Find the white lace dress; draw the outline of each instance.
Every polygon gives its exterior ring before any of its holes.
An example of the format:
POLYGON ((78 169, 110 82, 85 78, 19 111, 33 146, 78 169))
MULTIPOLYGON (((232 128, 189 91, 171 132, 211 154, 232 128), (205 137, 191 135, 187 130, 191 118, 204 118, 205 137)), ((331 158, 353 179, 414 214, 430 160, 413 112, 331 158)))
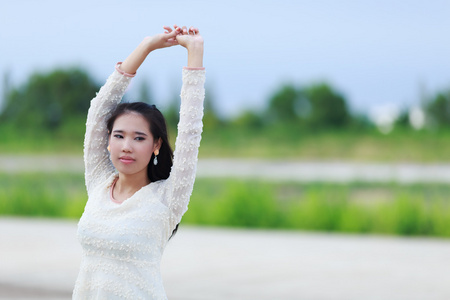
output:
POLYGON ((78 224, 78 238, 82 246, 83 255, 80 270, 73 293, 73 299, 167 299, 160 272, 160 263, 164 249, 175 227, 180 221, 187 208, 195 179, 198 149, 200 143, 202 128, 205 70, 184 68, 182 73, 183 81, 181 92, 180 120, 178 126, 178 135, 176 140, 173 166, 169 178, 151 183, 141 189, 121 204, 112 201, 110 197, 110 188, 117 175, 107 152, 107 134, 106 121, 112 111, 120 101, 130 81, 130 77, 124 76, 116 70, 108 79, 97 95, 91 102, 86 125, 85 149, 85 174, 88 199, 84 212, 78 224))

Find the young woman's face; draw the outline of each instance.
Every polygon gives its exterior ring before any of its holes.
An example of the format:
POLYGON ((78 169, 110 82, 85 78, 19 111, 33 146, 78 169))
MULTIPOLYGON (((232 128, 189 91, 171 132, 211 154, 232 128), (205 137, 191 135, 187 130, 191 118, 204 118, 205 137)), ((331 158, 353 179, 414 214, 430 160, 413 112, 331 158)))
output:
POLYGON ((155 141, 150 131, 149 123, 147 121, 143 116, 138 113, 130 112, 117 117, 115 121, 109 138, 110 144, 110 155, 112 162, 118 171, 126 175, 138 175, 147 176, 147 167, 150 161, 152 154, 155 150, 160 148, 161 144, 160 140, 155 141))

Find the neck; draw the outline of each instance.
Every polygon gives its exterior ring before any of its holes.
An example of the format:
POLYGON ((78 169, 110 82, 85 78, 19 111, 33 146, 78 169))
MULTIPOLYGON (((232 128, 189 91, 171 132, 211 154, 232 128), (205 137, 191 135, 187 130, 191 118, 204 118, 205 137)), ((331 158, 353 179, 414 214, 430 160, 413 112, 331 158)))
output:
POLYGON ((115 188, 120 193, 133 193, 137 191, 150 183, 150 181, 147 175, 148 174, 136 174, 128 175, 121 173, 119 173, 119 178, 117 181, 115 188))

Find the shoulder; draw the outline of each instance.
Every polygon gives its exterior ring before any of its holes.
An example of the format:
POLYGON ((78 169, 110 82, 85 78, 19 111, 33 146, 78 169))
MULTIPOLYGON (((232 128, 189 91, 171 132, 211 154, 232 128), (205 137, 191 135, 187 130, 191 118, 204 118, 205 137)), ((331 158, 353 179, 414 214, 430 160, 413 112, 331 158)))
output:
POLYGON ((107 179, 97 181, 96 185, 91 187, 91 191, 88 194, 89 199, 99 197, 97 196, 101 195, 105 193, 108 193, 113 183, 118 176, 118 174, 116 173, 111 173, 110 175, 105 178, 107 179))
POLYGON ((170 177, 167 179, 163 179, 150 183, 148 186, 156 190, 164 189, 166 187, 170 177))

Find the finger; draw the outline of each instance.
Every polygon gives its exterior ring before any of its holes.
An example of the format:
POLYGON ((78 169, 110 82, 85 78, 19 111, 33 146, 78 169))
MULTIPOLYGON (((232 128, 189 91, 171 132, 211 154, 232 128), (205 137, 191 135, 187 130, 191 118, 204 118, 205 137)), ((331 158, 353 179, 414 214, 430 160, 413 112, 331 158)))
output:
POLYGON ((174 30, 178 33, 177 34, 181 33, 182 29, 178 26, 175 24, 174 26, 174 30))
POLYGON ((187 30, 186 26, 183 26, 182 28, 182 32, 183 34, 187 34, 188 33, 187 30))
POLYGON ((192 25, 189 29, 189 34, 194 34, 195 32, 194 33, 194 28, 192 25))
POLYGON ((166 38, 171 39, 172 39, 177 35, 179 34, 179 30, 175 30, 168 33, 165 34, 167 34, 166 38))
POLYGON ((172 28, 169 26, 163 26, 163 30, 164 28, 167 32, 168 33, 172 32, 172 28))
POLYGON ((190 30, 192 33, 193 34, 198 34, 199 32, 198 28, 191 26, 190 30))

